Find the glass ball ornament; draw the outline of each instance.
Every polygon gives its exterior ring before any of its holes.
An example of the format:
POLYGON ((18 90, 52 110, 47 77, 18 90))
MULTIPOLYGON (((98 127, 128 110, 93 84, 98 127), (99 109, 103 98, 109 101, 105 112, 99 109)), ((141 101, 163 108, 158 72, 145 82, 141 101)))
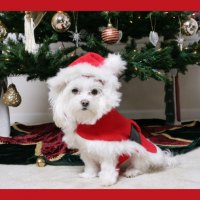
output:
POLYGON ((105 30, 103 30, 101 35, 103 42, 107 43, 108 44, 114 44, 118 41, 120 40, 120 31, 113 27, 113 25, 109 22, 105 30))
POLYGON ((66 12, 60 11, 59 11, 52 17, 51 24, 53 29, 58 32, 66 32, 69 28, 71 25, 70 17, 69 16, 66 12))
POLYGON ((188 36, 192 36, 192 35, 196 34, 196 33, 198 29, 198 24, 196 20, 192 18, 191 18, 187 20, 183 23, 182 28, 182 33, 188 36))
POLYGON ((38 157, 36 161, 36 165, 39 167, 43 167, 47 164, 46 163, 44 159, 45 158, 39 157, 38 157))
POLYGON ((7 31, 7 30, 3 23, 0 21, 0 41, 1 41, 6 38, 7 34, 8 34, 7 31))
POLYGON ((200 28, 200 11, 196 12, 195 12, 190 16, 196 20, 200 28))

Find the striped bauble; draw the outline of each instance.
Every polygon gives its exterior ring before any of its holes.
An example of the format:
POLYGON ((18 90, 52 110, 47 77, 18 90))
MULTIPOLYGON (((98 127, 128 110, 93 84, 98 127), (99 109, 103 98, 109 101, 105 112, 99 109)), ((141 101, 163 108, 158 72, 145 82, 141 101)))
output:
POLYGON ((108 44, 112 44, 116 43, 119 39, 120 37, 120 33, 117 29, 113 27, 111 23, 108 23, 108 25, 104 31, 103 30, 101 35, 103 42, 104 42, 108 44))

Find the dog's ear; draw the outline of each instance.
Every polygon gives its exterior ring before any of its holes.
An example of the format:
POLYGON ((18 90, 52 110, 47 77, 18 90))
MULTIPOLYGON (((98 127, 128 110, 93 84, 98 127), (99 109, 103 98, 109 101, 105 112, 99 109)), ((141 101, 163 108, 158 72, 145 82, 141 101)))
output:
POLYGON ((61 100, 59 97, 59 96, 62 92, 66 86, 67 84, 66 80, 65 80, 63 75, 62 77, 62 73, 58 72, 56 76, 48 79, 47 82, 49 89, 49 102, 51 106, 53 113, 53 119, 57 127, 62 128, 60 127, 65 127, 65 122, 66 124, 65 117, 63 111, 62 104, 58 102, 62 101, 61 100))
POLYGON ((64 88, 66 85, 66 83, 62 80, 60 80, 60 77, 54 77, 49 79, 48 78, 47 83, 49 88, 52 92, 52 90, 56 92, 57 93, 61 92, 64 88))
POLYGON ((107 70, 110 70, 112 74, 116 75, 114 76, 119 76, 124 71, 126 67, 126 62, 123 60, 122 59, 120 55, 118 54, 108 54, 108 55, 107 59, 106 57, 102 66, 102 68, 103 68, 107 70))
POLYGON ((49 95, 49 102, 54 113, 54 111, 56 102, 59 96, 62 92, 66 86, 67 84, 66 80, 64 78, 61 74, 60 71, 56 76, 48 79, 47 82, 49 90, 48 97, 49 95))
POLYGON ((56 96, 66 87, 67 83, 66 79, 62 74, 60 71, 56 76, 48 79, 47 81, 48 87, 50 91, 50 93, 51 93, 56 96))

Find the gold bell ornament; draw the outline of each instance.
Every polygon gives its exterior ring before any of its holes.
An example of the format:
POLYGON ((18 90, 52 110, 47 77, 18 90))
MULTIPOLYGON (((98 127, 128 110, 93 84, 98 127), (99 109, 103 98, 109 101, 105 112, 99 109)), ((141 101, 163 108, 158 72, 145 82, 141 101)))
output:
POLYGON ((36 161, 37 166, 40 167, 44 167, 46 164, 44 158, 40 157, 38 157, 36 161))
POLYGON ((19 106, 22 100, 21 101, 21 97, 14 84, 10 84, 7 89, 3 96, 3 103, 8 106, 11 106, 15 107, 19 106))

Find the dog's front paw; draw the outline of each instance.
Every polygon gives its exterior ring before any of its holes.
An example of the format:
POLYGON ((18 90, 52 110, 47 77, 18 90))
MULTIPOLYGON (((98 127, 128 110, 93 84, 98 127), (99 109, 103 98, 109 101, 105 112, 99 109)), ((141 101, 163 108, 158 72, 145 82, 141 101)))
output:
POLYGON ((117 181, 117 177, 113 177, 115 176, 107 178, 106 177, 102 178, 100 178, 101 182, 101 185, 104 186, 110 186, 116 183, 117 181))
POLYGON ((93 178, 97 176, 97 174, 95 173, 82 172, 84 173, 81 173, 78 175, 82 178, 93 178))
POLYGON ((129 169, 123 173, 124 176, 128 178, 132 178, 140 175, 144 173, 143 172, 139 170, 135 169, 129 169))
POLYGON ((118 176, 118 172, 109 172, 111 173, 105 172, 107 173, 103 172, 101 172, 100 171, 99 176, 101 183, 102 186, 110 186, 116 183, 117 181, 118 176))

